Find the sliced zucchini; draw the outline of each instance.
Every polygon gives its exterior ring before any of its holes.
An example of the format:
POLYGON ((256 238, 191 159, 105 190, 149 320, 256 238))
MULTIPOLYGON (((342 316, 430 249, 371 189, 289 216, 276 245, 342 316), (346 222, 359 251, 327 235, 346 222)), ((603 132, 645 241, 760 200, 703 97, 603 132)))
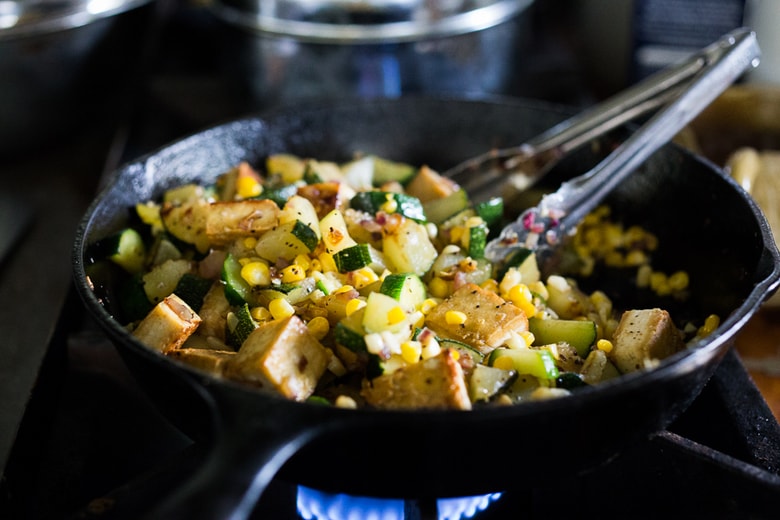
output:
POLYGON ((411 273, 394 273, 386 276, 379 287, 379 292, 398 300, 406 311, 412 311, 418 308, 424 301, 427 297, 427 288, 418 275, 411 273))
POLYGON ((491 231, 498 231, 497 225, 498 227, 503 220, 504 210, 504 202, 502 198, 498 197, 494 197, 485 201, 477 203, 473 206, 475 211, 487 224, 491 231))
POLYGON ((316 234, 313 229, 299 220, 294 220, 280 225, 264 233, 259 237, 255 246, 256 253, 262 258, 272 263, 276 263, 280 259, 291 261, 300 254, 307 254, 315 248, 319 242, 316 234))
POLYGON ((489 229, 486 223, 483 220, 481 223, 468 227, 468 232, 465 236, 469 237, 468 238, 466 246, 467 253, 469 257, 476 259, 484 258, 489 229))
POLYGON ((342 213, 337 209, 333 209, 321 219, 319 224, 323 243, 326 247, 327 252, 333 254, 343 249, 356 245, 357 243, 349 234, 346 222, 342 213))
POLYGON ((516 379, 518 375, 516 371, 502 369, 481 364, 477 364, 473 370, 469 382, 469 396, 472 402, 487 401, 496 395, 509 385, 516 379))
POLYGON ((181 278, 187 273, 191 273, 193 268, 192 262, 185 259, 180 259, 176 260, 169 260, 161 264, 154 267, 149 271, 143 275, 143 279, 144 289, 150 302, 157 303, 161 301, 174 292, 181 278))
POLYGON ((457 189, 449 195, 445 197, 431 200, 423 203, 423 210, 428 220, 434 223, 441 223, 469 207, 470 203, 468 196, 465 190, 461 189, 457 189))
POLYGON ((263 200, 271 200, 276 203, 279 208, 283 208, 288 200, 297 193, 298 186, 294 184, 289 184, 271 188, 266 187, 261 194, 253 198, 263 200))
POLYGON ((466 343, 454 339, 437 337, 437 340, 442 348, 452 348, 458 351, 462 355, 466 355, 472 358, 473 361, 477 364, 483 363, 485 355, 474 347, 466 343))
POLYGON ((559 370, 555 364, 553 356, 549 350, 541 349, 524 348, 520 349, 498 348, 490 353, 488 360, 488 365, 493 366, 499 365, 500 369, 510 365, 519 374, 527 374, 540 379, 553 380, 557 378, 559 374, 559 370), (511 361, 498 361, 508 358, 511 361))
POLYGON ((226 298, 231 305, 242 305, 246 303, 253 305, 257 305, 257 294, 241 275, 241 265, 237 258, 229 253, 224 260, 221 272, 221 278, 225 285, 224 289, 226 298))
POLYGON ((249 304, 245 303, 227 314, 226 329, 226 341, 228 345, 238 349, 246 339, 259 325, 255 319, 251 315, 249 304))
POLYGON ((406 314, 399 301, 382 293, 374 292, 367 297, 363 315, 362 326, 366 333, 373 333, 387 331, 394 333, 399 333, 410 327, 406 314))
POLYGON ((388 213, 397 213, 420 222, 426 222, 426 217, 422 204, 417 198, 405 194, 380 191, 363 191, 358 193, 350 200, 350 206, 354 209, 374 215, 381 211, 388 213))
POLYGON ((539 281, 541 276, 536 257, 532 249, 520 248, 509 255, 502 264, 497 274, 497 279, 501 280, 509 269, 514 267, 521 273, 521 282, 527 285, 539 281))
POLYGON ((387 260, 394 268, 395 272, 408 272, 421 276, 425 274, 434 262, 438 254, 429 237, 426 227, 422 224, 410 219, 403 219, 400 225, 391 232, 385 232, 382 239, 382 249, 387 260))
POLYGON ((283 209, 279 215, 279 221, 281 224, 297 220, 311 228, 315 235, 318 242, 321 237, 321 231, 319 225, 319 220, 316 209, 310 200, 300 195, 293 195, 285 204, 283 209))
POLYGON ((130 274, 134 274, 139 272, 143 269, 146 258, 147 249, 142 237, 138 231, 132 228, 125 228, 117 233, 103 239, 90 246, 90 255, 96 258, 107 258, 121 267, 130 274))
POLYGON ((339 272, 345 273, 368 267, 377 272, 381 272, 385 267, 384 262, 381 257, 380 253, 368 244, 363 243, 359 243, 336 252, 333 256, 334 261, 339 272))
POLYGON ((529 319, 529 329, 534 335, 536 345, 544 345, 565 342, 572 346, 583 359, 587 357, 590 348, 596 340, 597 332, 596 323, 590 320, 544 319, 533 317, 529 319))
POLYGON ((344 318, 337 323, 334 332, 334 339, 337 344, 342 346, 355 353, 366 352, 365 336, 365 332, 362 325, 363 318, 365 313, 363 308, 344 318))
POLYGON ((372 154, 370 157, 372 159, 374 168, 373 175, 373 184, 378 187, 389 182, 397 182, 404 186, 417 174, 417 168, 408 164, 389 160, 372 154))
POLYGON ((585 382, 580 374, 573 372, 560 372, 559 376, 556 379, 555 386, 558 388, 562 388, 570 390, 587 386, 589 384, 585 382))
POLYGON ((186 303, 196 312, 199 312, 205 296, 211 288, 213 281, 196 275, 186 271, 179 280, 173 292, 186 303))

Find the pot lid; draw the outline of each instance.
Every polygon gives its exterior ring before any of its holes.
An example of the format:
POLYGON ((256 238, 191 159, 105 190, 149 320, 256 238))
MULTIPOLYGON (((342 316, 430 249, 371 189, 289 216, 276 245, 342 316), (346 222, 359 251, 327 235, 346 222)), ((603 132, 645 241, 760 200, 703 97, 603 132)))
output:
POLYGON ((100 19, 121 13, 148 3, 153 0, 0 0, 0 39, 28 36, 50 33, 71 29, 86 25, 100 19))
POLYGON ((211 0, 210 6, 218 16, 231 24, 264 34, 290 37, 303 41, 325 43, 380 43, 410 41, 461 34, 486 29, 508 20, 532 4, 534 0, 211 0))

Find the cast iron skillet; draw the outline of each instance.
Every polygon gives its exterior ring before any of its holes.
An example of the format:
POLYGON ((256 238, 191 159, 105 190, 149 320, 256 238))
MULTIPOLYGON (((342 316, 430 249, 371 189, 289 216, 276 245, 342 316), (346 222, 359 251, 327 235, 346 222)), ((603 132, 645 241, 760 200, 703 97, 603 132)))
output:
MULTIPOLYGON (((600 282, 614 288, 617 306, 656 304, 670 309, 677 319, 719 314, 723 322, 712 336, 694 348, 663 361, 657 369, 620 378, 561 399, 466 412, 346 410, 290 401, 216 379, 166 358, 135 342, 113 315, 102 292, 95 292, 85 273, 85 246, 123 226, 134 203, 159 196, 165 189, 188 181, 209 180, 242 160, 259 166, 268 154, 284 151, 321 159, 346 160, 359 150, 442 169, 489 148, 519 143, 567 117, 568 112, 536 102, 519 100, 481 101, 403 98, 396 100, 301 106, 224 124, 177 142, 122 167, 90 207, 78 231, 73 255, 75 282, 84 303, 161 409, 186 433, 212 447, 209 456, 191 479, 182 482, 155 511, 162 518, 246 518, 271 479, 280 472, 297 482, 321 489, 375 496, 459 496, 491 492, 530 481, 587 471, 620 452, 624 447, 666 427, 693 401, 718 365, 739 330, 780 283, 780 257, 764 217, 752 200, 719 169, 671 144, 658 151, 608 199, 625 222, 642 224, 659 235, 661 247, 653 262, 661 269, 687 269, 692 281, 692 298, 683 305, 646 299, 628 289, 619 274, 600 282)), ((557 169, 552 181, 585 171, 607 150, 595 146, 574 154, 557 169)))

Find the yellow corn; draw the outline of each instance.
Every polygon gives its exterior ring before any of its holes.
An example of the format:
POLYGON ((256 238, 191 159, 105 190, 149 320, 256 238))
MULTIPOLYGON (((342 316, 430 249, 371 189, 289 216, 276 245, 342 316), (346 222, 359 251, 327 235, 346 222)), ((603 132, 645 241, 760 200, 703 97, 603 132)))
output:
POLYGON ((340 287, 334 291, 333 292, 334 295, 343 293, 354 290, 354 287, 350 285, 345 284, 340 287))
POLYGON ((701 337, 706 337, 712 333, 720 324, 720 318, 716 315, 713 314, 708 316, 705 320, 704 324, 698 329, 697 335, 701 337))
POLYGON ((386 213, 395 213, 399 207, 395 198, 392 194, 388 193, 386 202, 385 202, 380 206, 380 210, 386 213))
POLYGON ((493 280, 492 278, 485 281, 481 284, 480 283, 480 287, 486 290, 496 293, 498 293, 498 283, 494 278, 493 280))
POLYGON ((400 306, 394 306, 391 310, 387 312, 387 320, 390 325, 394 325, 395 324, 400 323, 406 319, 406 314, 400 306))
POLYGON ((353 283, 353 284, 356 289, 360 289, 365 287, 379 280, 379 276, 371 269, 367 267, 365 267, 349 273, 349 278, 353 283))
POLYGON ((299 254, 294 259, 293 263, 298 265, 305 271, 310 270, 311 264, 311 260, 309 256, 305 254, 299 254))
POLYGON ((464 312, 451 310, 445 313, 445 320, 447 324, 452 325, 461 325, 466 323, 467 316, 464 312))
POLYGON ((254 250, 256 246, 258 240, 254 237, 247 237, 243 239, 243 244, 246 249, 250 250, 254 250))
POLYGON ((322 272, 337 272, 338 270, 332 255, 328 253, 321 253, 318 257, 321 267, 322 272))
POLYGON ((322 270, 322 265, 319 259, 317 258, 311 259, 310 257, 309 262, 309 264, 306 270, 312 273, 322 273, 323 269, 322 270))
POLYGON ((449 294, 449 287, 446 281, 438 277, 434 277, 429 284, 428 288, 430 295, 436 298, 446 298, 449 294))
POLYGON ((271 282, 270 270, 268 264, 262 261, 250 261, 242 266, 240 273, 242 278, 250 285, 257 286, 269 285, 271 282))
POLYGON ((328 333, 330 329, 330 325, 326 317, 318 316, 313 318, 307 323, 307 327, 310 334, 318 340, 322 340, 328 333))
POLYGON ((533 302, 533 297, 531 292, 527 285, 523 284, 517 284, 510 289, 508 295, 509 300, 523 311, 528 318, 533 317, 536 313, 536 308, 533 302))
POLYGON ((524 331, 519 333, 519 336, 525 341, 526 345, 530 347, 534 343, 535 339, 535 335, 530 331, 524 331))
POLYGON ((612 350, 614 345, 611 341, 604 339, 599 339, 596 344, 597 349, 602 351, 606 353, 610 353, 612 350))
POLYGON ((294 307, 286 300, 283 298, 277 298, 270 301, 268 305, 269 310, 274 319, 282 319, 287 318, 294 315, 295 311, 294 307))
POLYGON ((366 305, 366 302, 358 298, 354 298, 347 302, 345 306, 345 312, 347 316, 349 316, 358 310, 366 305))
POLYGON ((292 264, 288 266, 281 270, 281 279, 283 283, 294 283, 303 280, 306 276, 305 271, 302 267, 297 264, 292 264))
POLYGON ((270 312, 267 308, 258 306, 259 307, 254 307, 250 309, 250 316, 257 321, 267 321, 273 318, 270 312))
POLYGON ((420 359, 422 351, 422 344, 418 341, 410 341, 401 342, 401 355, 405 362, 410 364, 417 363, 420 359))
POLYGON ((439 303, 435 300, 430 298, 426 298, 422 303, 420 307, 420 311, 425 315, 431 312, 439 303))
POLYGON ((687 288, 689 284, 689 277, 687 272, 683 271, 677 271, 671 275, 668 279, 668 283, 671 289, 675 291, 679 291, 683 290, 687 288))
POLYGON ((477 227, 483 224, 484 220, 479 216, 473 216, 471 217, 470 217, 466 220, 465 225, 468 228, 477 227))
POLYGON ((245 199, 257 196, 261 194, 263 190, 262 184, 255 178, 250 176, 243 175, 238 177, 236 187, 236 189, 238 196, 245 199))

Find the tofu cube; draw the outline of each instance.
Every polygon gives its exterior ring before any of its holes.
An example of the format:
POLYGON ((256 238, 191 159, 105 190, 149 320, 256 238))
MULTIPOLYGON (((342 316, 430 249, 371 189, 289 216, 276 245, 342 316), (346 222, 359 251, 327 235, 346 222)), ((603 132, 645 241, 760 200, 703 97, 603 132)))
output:
POLYGON ((439 355, 398 369, 390 374, 382 375, 364 383, 361 394, 369 405, 384 409, 451 409, 468 410, 472 408, 463 371, 452 349, 444 349, 439 355))
POLYGON ((227 377, 237 379, 264 388, 273 389, 289 399, 300 401, 307 399, 313 392, 329 361, 329 352, 319 341, 309 334, 307 327, 299 317, 294 315, 282 320, 275 320, 262 324, 248 336, 235 356, 226 362, 224 373, 227 377))
POLYGON ((683 349, 685 345, 680 331, 675 325, 671 317, 667 311, 658 308, 639 310, 631 310, 624 312, 612 338, 613 347, 607 356, 622 374, 642 369, 648 364, 665 358, 683 349))
POLYGON ((167 353, 180 347, 198 327, 201 321, 200 317, 182 300, 176 294, 171 294, 156 305, 144 319, 139 322, 132 334, 147 346, 162 353, 167 353))
POLYGON ((438 335, 464 342, 486 353, 501 345, 509 338, 512 331, 521 332, 528 330, 528 319, 522 310, 491 291, 486 290, 474 284, 466 284, 457 290, 447 299, 435 307, 427 317, 425 324, 438 335), (458 311, 466 314, 466 321, 460 324, 450 324, 447 320, 447 311, 458 311))

